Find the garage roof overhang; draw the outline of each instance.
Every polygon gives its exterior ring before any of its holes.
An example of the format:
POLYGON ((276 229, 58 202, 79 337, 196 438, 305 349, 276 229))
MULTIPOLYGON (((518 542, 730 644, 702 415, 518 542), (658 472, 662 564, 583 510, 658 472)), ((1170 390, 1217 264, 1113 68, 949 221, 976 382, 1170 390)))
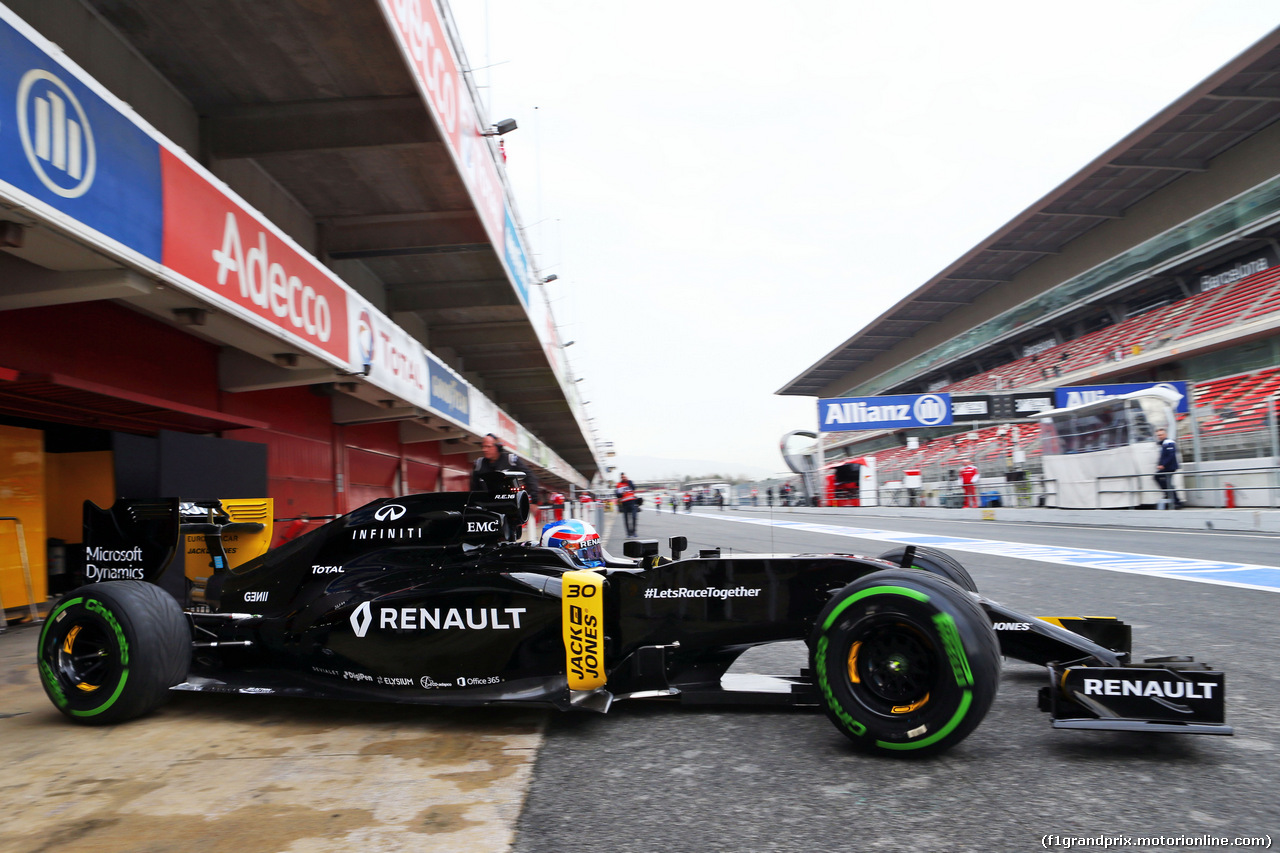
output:
MULTIPOLYGON (((85 0, 192 105, 200 117, 201 155, 216 172, 218 162, 250 161, 310 214, 315 233, 293 236, 347 278, 343 264, 360 264, 360 279, 380 282, 380 293, 359 290, 403 327, 426 329, 423 342, 587 478, 597 469, 595 453, 504 265, 502 240, 492 238, 399 46, 378 0, 311 0, 307 4, 207 3, 200 0, 85 0), (533 400, 524 393, 532 385, 547 395, 533 400)), ((493 156, 492 142, 480 139, 481 156, 493 156)))
POLYGON ((824 389, 951 313, 970 304, 993 287, 1012 281, 1018 273, 1104 222, 1122 217, 1126 210, 1186 174, 1207 171, 1212 160, 1280 119, 1280 28, 1276 29, 1107 151, 777 391, 784 395, 820 395, 824 389))

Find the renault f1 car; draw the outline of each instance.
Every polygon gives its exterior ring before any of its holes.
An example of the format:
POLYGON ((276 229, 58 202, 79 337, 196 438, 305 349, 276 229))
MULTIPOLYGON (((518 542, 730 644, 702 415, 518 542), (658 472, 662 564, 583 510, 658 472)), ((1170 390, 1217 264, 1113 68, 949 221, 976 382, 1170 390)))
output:
POLYGON ((684 554, 683 536, 671 540, 671 558, 659 556, 656 540, 627 541, 621 558, 604 553, 604 566, 585 570, 567 550, 518 541, 529 512, 527 495, 516 486, 483 493, 434 493, 378 500, 246 562, 231 566, 220 551, 219 527, 236 523, 211 504, 203 527, 211 559, 208 577, 186 578, 178 554, 179 508, 124 502, 94 515, 85 543, 97 556, 96 577, 114 578, 81 586, 57 601, 39 635, 38 664, 44 689, 63 715, 83 725, 113 723, 143 715, 161 704, 173 689, 447 705, 520 704, 606 712, 615 701, 647 699, 693 704, 775 704, 820 707, 842 733, 868 752, 923 754, 951 748, 977 727, 996 695, 1003 655, 1047 667, 1038 703, 1057 728, 1224 734, 1224 675, 1188 657, 1132 660, 1128 625, 1106 618, 1033 618, 980 596, 965 567, 941 552, 907 546, 875 558, 841 554, 684 554), (809 668, 783 676, 737 676, 726 671, 747 648, 795 639, 808 642, 809 668), (141 561, 106 566, 112 557, 141 561))

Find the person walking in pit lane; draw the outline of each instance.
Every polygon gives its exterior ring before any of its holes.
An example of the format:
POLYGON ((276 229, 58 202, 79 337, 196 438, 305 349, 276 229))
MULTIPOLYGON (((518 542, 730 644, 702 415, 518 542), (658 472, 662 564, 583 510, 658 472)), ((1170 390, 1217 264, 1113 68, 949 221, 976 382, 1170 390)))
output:
POLYGON ((638 514, 640 504, 639 499, 634 490, 634 485, 624 472, 620 477, 615 492, 619 509, 623 517, 626 536, 633 537, 637 536, 638 514))
POLYGON ((1159 455, 1154 478, 1158 486, 1165 495, 1165 508, 1180 509, 1185 505, 1178 497, 1173 479, 1175 472, 1180 468, 1176 441, 1168 437, 1167 430, 1162 428, 1156 430, 1156 436, 1159 447, 1159 455))

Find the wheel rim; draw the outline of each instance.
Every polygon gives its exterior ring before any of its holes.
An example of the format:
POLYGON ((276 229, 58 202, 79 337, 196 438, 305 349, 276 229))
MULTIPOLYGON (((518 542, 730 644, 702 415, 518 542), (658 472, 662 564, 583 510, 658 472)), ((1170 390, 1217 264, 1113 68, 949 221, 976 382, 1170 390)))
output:
POLYGON ((58 641, 55 669, 64 682, 75 687, 81 693, 92 693, 110 681, 115 659, 115 648, 114 641, 103 626, 92 620, 74 622, 58 641))
POLYGON ((883 715, 899 716, 919 710, 927 704, 938 673, 937 664, 938 656, 934 645, 925 634, 913 625, 896 619, 872 624, 851 646, 848 657, 848 675, 853 695, 870 710, 883 715))

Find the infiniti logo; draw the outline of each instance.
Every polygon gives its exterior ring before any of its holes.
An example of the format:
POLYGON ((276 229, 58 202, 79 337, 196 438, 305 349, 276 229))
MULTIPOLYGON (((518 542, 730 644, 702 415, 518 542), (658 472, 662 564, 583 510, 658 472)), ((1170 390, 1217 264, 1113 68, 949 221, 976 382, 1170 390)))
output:
POLYGON ((22 77, 17 94, 17 112, 19 136, 28 160, 38 178, 51 192, 66 198, 77 198, 89 190, 96 172, 96 150, 92 131, 80 102, 66 84, 50 72, 40 69, 31 69, 22 77))
POLYGON ((380 508, 374 515, 375 519, 382 521, 392 521, 397 520, 406 514, 406 510, 404 506, 394 504, 390 504, 380 508))

